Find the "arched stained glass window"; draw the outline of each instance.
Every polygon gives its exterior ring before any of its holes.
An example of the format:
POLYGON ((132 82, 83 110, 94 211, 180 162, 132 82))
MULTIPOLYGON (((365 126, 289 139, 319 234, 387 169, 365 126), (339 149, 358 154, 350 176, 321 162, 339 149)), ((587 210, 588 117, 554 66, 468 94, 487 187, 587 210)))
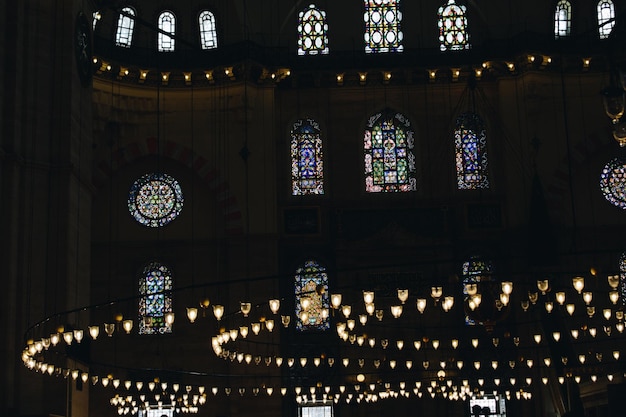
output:
POLYGON ((606 164, 602 171, 600 181, 600 187, 603 194, 607 201, 619 208, 626 210, 626 160, 619 158, 615 158, 606 164))
POLYGON ((307 260, 304 265, 296 270, 295 279, 295 313, 297 318, 297 322, 296 326, 298 330, 328 330, 330 325, 329 318, 329 312, 330 304, 328 292, 328 278, 325 268, 321 266, 314 260, 307 260))
POLYGON ((408 119, 400 113, 385 111, 371 116, 367 122, 364 137, 365 182, 366 192, 406 192, 416 190, 414 147, 414 133, 408 119))
POLYGON ((486 144, 486 133, 482 119, 474 113, 465 113, 458 117, 456 121, 455 138, 457 182, 458 189, 489 189, 488 164, 486 144))
POLYGON ((610 0, 600 0, 597 6, 598 26, 600 39, 604 39, 608 38, 613 29, 615 25, 615 11, 613 2, 610 0))
POLYGON ((160 14, 158 21, 158 26, 159 32, 157 38, 157 44, 159 52, 171 52, 175 50, 175 31, 176 21, 175 17, 173 13, 169 11, 165 11, 160 14))
MULTIPOLYGON (((472 301, 471 296, 476 288, 475 285, 479 284, 482 281, 490 281, 493 270, 493 265, 491 261, 477 257, 473 257, 462 264, 462 279, 464 299, 464 303, 469 305, 472 301)), ((467 314, 465 320, 467 325, 474 325, 479 324, 467 314)))
POLYGON ((364 0, 365 10, 364 14, 365 32, 364 36, 366 53, 393 52, 403 52, 403 47, 402 43, 403 35, 401 29, 402 13, 400 9, 400 0, 364 0))
POLYGON ((139 334, 160 334, 171 333, 172 329, 171 324, 166 321, 166 315, 172 312, 172 276, 170 270, 164 265, 158 262, 151 262, 145 267, 139 280, 139 292, 140 296, 139 305, 139 334))
POLYGON ((135 219, 139 223, 149 227, 159 227, 164 226, 176 218, 180 213, 182 209, 184 201, 181 188, 178 182, 172 177, 166 174, 160 173, 149 173, 136 180, 131 187, 128 200, 128 208, 130 213, 135 219))
POLYGON ((326 12, 319 9, 312 3, 307 9, 299 13, 299 23, 297 28, 298 32, 298 55, 329 54, 328 40, 327 36, 328 26, 326 22, 326 12))
POLYGON ((622 305, 626 306, 626 252, 623 252, 619 260, 619 269, 620 273, 619 288, 619 293, 620 291, 622 305))
POLYGON ((116 35, 116 45, 122 47, 129 47, 131 46, 134 28, 134 16, 136 15, 135 10, 129 7, 126 7, 121 10, 118 20, 116 35))
POLYGON ((466 6, 462 5, 457 5, 454 0, 449 0, 447 4, 438 8, 438 19, 440 51, 456 51, 470 48, 469 37, 467 30, 466 6))
POLYGON ((217 38, 217 34, 216 23, 214 15, 210 11, 206 10, 200 13, 199 18, 199 30, 200 36, 201 48, 205 50, 210 49, 214 49, 218 47, 217 38))
POLYGON ((320 136, 320 131, 318 123, 314 120, 310 119, 299 120, 295 123, 291 132, 291 156, 292 178, 292 195, 324 194, 324 180, 323 161, 322 140, 320 136))
POLYGON ((555 38, 557 39, 567 37, 571 34, 571 5, 569 1, 565 0, 560 0, 556 6, 554 22, 555 38))

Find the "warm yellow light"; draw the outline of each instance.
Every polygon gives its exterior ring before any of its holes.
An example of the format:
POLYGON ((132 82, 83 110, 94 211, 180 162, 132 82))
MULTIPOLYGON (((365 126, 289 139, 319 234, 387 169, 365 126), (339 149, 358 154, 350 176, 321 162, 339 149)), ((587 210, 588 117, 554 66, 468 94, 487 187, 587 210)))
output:
POLYGON ((416 305, 419 312, 422 313, 425 311, 426 306, 427 302, 425 298, 418 298, 416 302, 416 305))
POLYGON ((512 292, 513 288, 513 283, 510 281, 505 281, 501 283, 502 294, 503 293, 509 296, 512 292))
MULTIPOLYGON (((247 317, 251 310, 251 303, 249 302, 240 302, 240 310, 244 317, 247 317)), ((302 308, 306 310, 309 306, 305 307, 305 300, 309 300, 308 297, 302 297, 301 300, 301 304, 302 308)))
POLYGON ((196 319, 198 316, 198 309, 194 307, 189 307, 185 310, 187 311, 187 316, 190 322, 190 323, 194 323, 196 319))
POLYGON ((219 321, 220 321, 224 313, 224 307, 223 305, 215 304, 213 306, 213 311, 215 318, 219 321))
POLYGON ((575 290, 580 294, 584 288, 584 277, 578 276, 579 277, 575 277, 572 279, 572 283, 575 290))
POLYGON ((123 327, 126 333, 129 335, 133 327, 133 321, 129 319, 123 321, 123 327))
POLYGON ((561 305, 563 305, 566 299, 565 292, 557 292, 556 295, 556 301, 561 305))
POLYGON ((583 301, 588 305, 590 304, 593 298, 593 293, 589 291, 585 291, 584 293, 583 291, 583 301))
POLYGON ((566 305, 566 310, 570 316, 572 316, 575 310, 575 305, 571 303, 566 305))
POLYGON ((409 294, 409 293, 408 289, 398 289, 397 292, 397 296, 401 303, 403 304, 407 301, 409 294))

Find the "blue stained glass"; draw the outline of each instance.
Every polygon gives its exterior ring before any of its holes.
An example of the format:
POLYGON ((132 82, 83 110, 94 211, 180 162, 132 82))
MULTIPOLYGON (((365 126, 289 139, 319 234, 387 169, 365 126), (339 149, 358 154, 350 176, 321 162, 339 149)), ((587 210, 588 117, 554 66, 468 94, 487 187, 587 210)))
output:
POLYGON ((479 116, 473 113, 466 113, 459 116, 456 122, 455 138, 456 158, 457 183, 458 189, 489 189, 488 164, 486 145, 486 133, 482 121, 479 116))
POLYGON ((151 173, 143 176, 135 182, 130 189, 128 201, 128 207, 129 211, 136 221, 148 227, 159 227, 164 226, 176 218, 180 213, 182 209, 184 201, 181 188, 178 182, 172 177, 166 174, 160 173, 151 173))
POLYGON ((603 169, 600 180, 600 187, 603 194, 607 201, 619 208, 626 210, 626 159, 620 158, 615 158, 607 163, 603 169))
POLYGON ((320 134, 319 126, 317 122, 311 119, 302 119, 295 123, 291 132, 291 153, 292 175, 292 195, 324 194, 324 178, 322 140, 320 134))
POLYGON ((145 267, 139 282, 139 290, 141 297, 139 301, 139 334, 154 334, 158 333, 162 334, 171 332, 171 325, 165 322, 165 315, 172 311, 172 301, 171 297, 172 283, 172 278, 171 273, 167 267, 157 262, 152 262, 145 267))
POLYGON ((621 302, 624 307, 626 304, 626 251, 621 256, 619 261, 620 277, 619 286, 619 290, 621 294, 621 302))
POLYGON ((330 326, 328 311, 329 312, 330 304, 328 292, 328 277, 323 267, 313 260, 305 261, 304 266, 297 269, 295 276, 295 286, 294 286, 297 322, 296 327, 299 330, 328 330, 330 326), (306 310, 306 321, 302 321, 303 314, 302 300, 305 296, 310 304, 306 310))

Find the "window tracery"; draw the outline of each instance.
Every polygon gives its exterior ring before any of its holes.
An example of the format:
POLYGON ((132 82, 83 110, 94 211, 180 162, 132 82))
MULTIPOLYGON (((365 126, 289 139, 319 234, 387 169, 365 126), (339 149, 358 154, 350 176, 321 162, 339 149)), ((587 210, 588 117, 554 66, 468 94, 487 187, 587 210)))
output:
POLYGON ((311 55, 322 54, 324 55, 329 53, 328 40, 327 34, 328 28, 326 21, 326 12, 319 9, 312 3, 307 9, 299 13, 299 23, 297 28, 298 32, 298 55, 311 55))
POLYGON ((602 171, 600 181, 600 187, 603 194, 607 201, 619 208, 626 210, 626 161, 620 158, 615 158, 606 164, 602 171))
POLYGON ((315 120, 309 119, 299 120, 294 124, 291 133, 291 158, 292 180, 292 195, 324 194, 324 172, 322 142, 319 126, 315 120))
POLYGON ((402 13, 400 9, 400 0, 364 0, 365 10, 364 14, 365 30, 364 38, 365 42, 365 53, 394 52, 403 52, 403 46, 402 44, 403 36, 401 29, 402 13))
POLYGON ((438 9, 438 19, 440 51, 456 51, 470 48, 469 37, 467 29, 466 7, 463 5, 457 5, 454 0, 448 0, 448 3, 438 9))
POLYGON ((599 35, 600 39, 605 39, 609 37, 615 25, 615 11, 613 2, 610 0, 600 0, 597 6, 598 23, 599 35))
POLYGON ((205 50, 217 48, 218 44, 217 39, 217 34, 216 21, 214 15, 209 10, 205 10, 200 13, 199 18, 199 29, 201 45, 201 48, 205 50))
POLYGON ((160 14, 158 20, 158 24, 159 32, 157 38, 157 48, 159 52, 171 52, 175 50, 175 39, 176 19, 173 13, 169 11, 165 11, 160 14))
POLYGON ((569 1, 565 0, 560 0, 556 6, 554 22, 555 38, 557 39, 567 37, 570 35, 571 29, 571 5, 569 1))
POLYGON ((128 208, 130 213, 135 219, 139 223, 149 227, 159 227, 164 226, 176 218, 182 210, 184 201, 181 187, 179 183, 172 177, 166 174, 160 173, 149 173, 136 180, 131 187, 128 199, 128 208))
POLYGON ((489 188, 488 168, 486 133, 482 119, 474 113, 465 113, 457 118, 454 137, 455 141, 456 157, 457 185, 458 189, 485 189, 489 188))
POLYGON ((119 15, 116 33, 116 44, 117 46, 129 48, 131 46, 134 28, 134 16, 136 15, 134 9, 128 7, 124 7, 119 15))
POLYGON ((172 329, 172 325, 166 321, 166 314, 172 312, 172 299, 171 295, 172 287, 172 276, 170 270, 164 265, 158 262, 150 262, 144 269, 139 281, 139 292, 141 297, 139 301, 139 334, 160 334, 171 333, 172 329))
POLYGON ((297 269, 294 280, 295 284, 294 288, 295 292, 295 312, 297 320, 296 328, 299 330, 327 330, 330 326, 329 314, 330 302, 328 292, 328 277, 326 273, 326 269, 314 260, 307 260, 303 266, 297 269))

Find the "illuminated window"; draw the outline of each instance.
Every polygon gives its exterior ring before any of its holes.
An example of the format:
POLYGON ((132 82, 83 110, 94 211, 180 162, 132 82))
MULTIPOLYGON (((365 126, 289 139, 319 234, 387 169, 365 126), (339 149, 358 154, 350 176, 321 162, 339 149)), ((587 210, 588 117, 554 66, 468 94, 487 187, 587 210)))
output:
POLYGON ((128 7, 124 7, 119 15, 116 36, 116 45, 122 47, 127 47, 127 48, 131 46, 134 27, 134 16, 136 15, 134 9, 128 7))
POLYGON ((622 209, 626 209, 626 160, 619 158, 615 158, 606 164, 602 171, 600 181, 600 187, 605 199, 615 206, 622 209))
POLYGON ((556 6, 554 23, 555 37, 557 39, 569 36, 571 31, 571 4, 566 0, 560 0, 556 6))
POLYGON ((101 19, 102 16, 100 11, 95 11, 97 12, 93 12, 92 17, 93 17, 92 24, 92 30, 95 31, 97 24, 101 19))
POLYGON ((621 294, 621 300, 623 305, 626 305, 626 252, 623 252, 620 258, 619 263, 620 277, 619 286, 619 290, 621 294))
POLYGON ((292 178, 292 195, 324 194, 323 161, 322 142, 318 123, 315 120, 307 119, 305 120, 299 120, 295 123, 291 132, 291 156, 292 178))
POLYGON ((172 329, 172 325, 166 322, 165 315, 172 312, 172 299, 171 295, 172 287, 172 276, 170 270, 165 266, 157 262, 152 262, 144 268, 139 281, 139 292, 140 296, 139 305, 139 334, 160 334, 171 333, 172 329))
POLYGON ((326 22, 326 15, 325 11, 320 10, 312 3, 307 9, 299 13, 298 36, 298 55, 304 55, 327 54, 329 53, 327 33, 328 29, 326 22))
POLYGON ((402 20, 402 13, 400 10, 400 0, 364 0, 365 8, 364 16, 365 26, 365 32, 364 36, 366 53, 393 52, 403 52, 403 47, 402 43, 403 35, 400 25, 402 20))
POLYGON ((486 133, 483 123, 479 116, 473 113, 464 113, 456 120, 455 139, 457 182, 458 189, 485 189, 489 188, 489 183, 487 166, 486 133))
POLYGON ((129 211, 136 221, 148 227, 159 227, 164 226, 172 221, 180 214, 184 202, 181 188, 178 182, 169 175, 160 173, 151 173, 143 176, 134 182, 130 189, 128 201, 128 207, 129 211))
POLYGON ((161 52, 171 52, 175 50, 175 38, 174 40, 175 32, 175 17, 173 13, 169 11, 165 11, 161 13, 158 19, 158 27, 159 31, 157 39, 158 51, 161 52))
POLYGON ((367 122, 364 139, 365 185, 367 192, 406 192, 416 190, 414 145, 414 134, 409 121, 403 114, 386 111, 371 116, 367 122))
POLYGON ((456 51, 470 48, 469 37, 467 30, 466 6, 462 5, 457 5, 454 0, 449 0, 447 4, 439 8, 438 13, 439 38, 441 51, 456 51))
POLYGON ((297 318, 297 322, 296 326, 298 330, 327 330, 329 327, 329 311, 330 305, 328 291, 328 277, 323 267, 313 260, 309 260, 304 263, 304 265, 296 270, 295 279, 295 313, 297 318))
POLYGON ((613 29, 615 22, 615 11, 613 2, 610 0, 600 0, 597 6, 599 33, 600 39, 604 39, 608 38, 613 29))
POLYGON ((333 417, 333 409, 332 405, 317 405, 314 403, 307 405, 302 405, 298 406, 298 417, 333 417))
POLYGON ((216 23, 214 15, 209 11, 205 10, 200 13, 199 18, 199 28, 201 44, 202 49, 212 49, 217 48, 217 36, 216 23))
MULTIPOLYGON (((474 257, 462 264, 462 279, 464 299, 464 303, 470 305, 472 298, 474 291, 472 291, 472 286, 477 285, 482 281, 487 281, 491 280, 491 275, 493 271, 493 266, 491 261, 486 260, 476 257, 474 257)), ((478 324, 475 319, 466 314, 465 322, 469 325, 474 325, 478 324)), ((469 309, 472 310, 471 305, 469 309)))

